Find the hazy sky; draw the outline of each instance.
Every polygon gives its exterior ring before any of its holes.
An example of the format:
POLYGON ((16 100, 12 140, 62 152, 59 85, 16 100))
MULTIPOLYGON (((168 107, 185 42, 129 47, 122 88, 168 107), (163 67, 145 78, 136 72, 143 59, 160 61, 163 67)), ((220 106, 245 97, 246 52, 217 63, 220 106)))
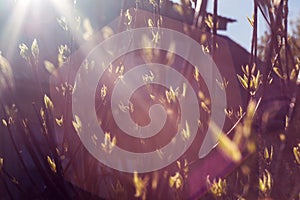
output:
MULTIPOLYGON (((237 20, 237 22, 229 24, 227 31, 221 31, 218 33, 222 34, 227 35, 242 46, 248 50, 250 50, 251 44, 252 28, 247 19, 247 17, 251 18, 253 13, 253 0, 218 0, 218 14, 227 17, 232 18, 237 20)), ((289 0, 289 20, 300 18, 300 0, 289 0)), ((261 35, 268 29, 262 17, 259 17, 258 26, 259 35, 261 35)), ((209 4, 207 10, 212 13, 212 8, 213 0, 209 0, 209 4)), ((172 0, 175 2, 180 2, 180 0, 172 0)))

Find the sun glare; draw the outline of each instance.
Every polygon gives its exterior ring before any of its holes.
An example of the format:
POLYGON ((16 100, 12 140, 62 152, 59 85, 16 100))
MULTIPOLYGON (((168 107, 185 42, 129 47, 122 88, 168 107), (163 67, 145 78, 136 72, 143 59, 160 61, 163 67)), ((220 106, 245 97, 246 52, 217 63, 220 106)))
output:
MULTIPOLYGON (((21 34, 28 32, 32 33, 36 33, 35 28, 38 28, 40 24, 47 22, 47 20, 54 17, 58 18, 61 16, 67 16, 69 20, 69 25, 71 30, 75 30, 75 23, 72 23, 74 16, 74 5, 76 5, 76 1, 68 0, 14 0, 12 4, 13 5, 9 16, 7 16, 7 20, 2 29, 0 36, 0 42, 6 44, 7 48, 7 56, 9 57, 13 55, 13 51, 20 41, 21 34)), ((9 0, 8 1, 5 3, 9 3, 9 0)))
POLYGON ((8 19, 0 36, 0 41, 6 41, 9 45, 7 53, 9 58, 12 54, 13 50, 16 46, 18 41, 21 29, 27 14, 28 6, 30 0, 21 0, 19 1, 15 1, 15 5, 11 14, 8 19))

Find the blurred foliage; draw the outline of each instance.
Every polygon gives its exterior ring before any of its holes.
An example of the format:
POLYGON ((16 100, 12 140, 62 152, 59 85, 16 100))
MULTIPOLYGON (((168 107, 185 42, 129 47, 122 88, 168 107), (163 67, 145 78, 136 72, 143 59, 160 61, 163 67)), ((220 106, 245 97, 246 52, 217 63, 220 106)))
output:
MULTIPOLYGON (((290 19, 290 29, 292 30, 288 35, 288 43, 291 49, 292 54, 293 52, 293 57, 295 60, 300 57, 300 17, 297 19, 290 19)), ((266 58, 266 50, 267 48, 270 43, 271 36, 270 32, 266 31, 259 39, 258 51, 258 55, 261 60, 264 61, 266 58)), ((284 48, 282 53, 283 53, 286 51, 284 48)))
MULTIPOLYGON (((201 199, 300 199, 300 123, 299 87, 296 83, 300 61, 300 19, 292 23, 293 31, 288 35, 287 28, 288 0, 263 0, 254 2, 254 12, 253 17, 248 19, 253 29, 253 35, 251 57, 248 65, 242 66, 242 74, 236 75, 242 86, 248 93, 248 108, 244 112, 241 106, 237 114, 239 121, 233 128, 233 135, 228 135, 215 126, 213 131, 217 134, 221 133, 219 147, 226 157, 241 165, 225 177, 211 178, 207 175, 206 183, 208 192, 201 199), (259 113, 258 110, 266 89, 277 76, 286 96, 283 121, 285 126, 280 129, 267 129, 268 113, 259 113), (257 19, 258 12, 262 13, 269 26, 269 31, 258 42, 257 33, 257 19), (243 153, 247 153, 247 157, 243 160, 243 153)), ((80 37, 81 41, 90 41, 96 31, 93 27, 94 21, 90 21, 82 16, 57 17, 57 24, 69 35, 69 41, 57 46, 57 51, 54 60, 50 61, 40 56, 42 49, 39 42, 44 42, 38 38, 19 44, 19 53, 31 70, 34 78, 34 87, 37 87, 40 93, 36 101, 31 101, 35 118, 31 119, 18 109, 21 105, 7 99, 12 100, 14 95, 10 87, 7 93, 1 97, 1 137, 8 141, 9 149, 5 149, 18 161, 14 169, 9 169, 6 164, 11 158, 0 155, 0 181, 1 185, 0 194, 5 193, 4 199, 100 199, 92 194, 82 190, 64 180, 64 173, 61 163, 69 152, 69 141, 65 141, 59 148, 55 140, 53 127, 55 123, 60 127, 69 126, 80 134, 82 127, 81 119, 77 116, 69 123, 64 121, 66 115, 53 119, 53 113, 54 104, 41 84, 38 74, 39 66, 43 64, 48 73, 55 75, 55 70, 70 62, 70 56, 76 49, 74 44, 75 38, 80 37), (37 122, 37 128, 32 126, 32 121, 37 122), (33 168, 27 164, 34 165, 35 172, 29 171, 33 168), (76 34, 72 34, 72 30, 76 30, 76 34), (14 170, 17 168, 23 171, 14 170)), ((115 184, 101 180, 111 190, 107 191, 109 199, 123 198, 128 199, 146 199, 149 192, 162 190, 175 199, 185 199, 182 192, 189 177, 189 164, 187 160, 176 161, 177 167, 173 173, 165 172, 161 174, 154 172, 151 176, 135 173, 130 178, 129 185, 122 185, 120 180, 116 180, 115 184), (161 185, 167 185, 167 189, 163 188, 159 190, 161 185), (134 193, 133 197, 127 194, 134 193)), ((172 12, 180 15, 181 20, 187 19, 192 13, 192 25, 206 31, 212 29, 216 31, 217 21, 217 12, 212 15, 199 14, 192 12, 192 7, 197 4, 197 0, 181 0, 182 6, 166 0, 144 0, 129 2, 136 7, 140 6, 160 15, 162 10, 171 8, 172 12)), ((0 85, 11 85, 11 68, 5 59, 0 54, 0 85)), ((118 141, 106 131, 102 147, 108 154, 112 153, 118 141)), ((84 181, 87 176, 95 176, 95 172, 98 166, 90 160, 81 180, 81 174, 75 174, 79 181, 84 181)), ((64 83, 57 90, 62 93, 67 103, 75 87, 69 83, 64 83)), ((168 103, 174 103, 179 93, 177 89, 170 87, 165 94, 168 103)), ((127 21, 126 25, 129 29, 135 17, 125 8, 122 13, 127 21)), ((209 102, 203 94, 199 93, 202 108, 209 113, 209 102)), ((160 26, 161 19, 159 16, 156 21, 151 19, 146 20, 149 27, 160 26)), ((183 137, 188 139, 190 134, 188 122, 182 132, 183 137)), ((76 161, 76 151, 83 147, 79 144, 66 168, 76 161)), ((217 45, 213 44, 204 47, 207 53, 213 53, 217 45)), ((105 99, 107 95, 107 86, 103 85, 101 89, 101 99, 105 99)), ((120 78, 123 76, 124 67, 119 65, 116 71, 120 78)), ((109 172, 101 169, 103 174, 118 177, 117 172, 109 172)), ((154 78, 152 72, 144 78, 145 82, 154 78)), ((199 80, 199 73, 195 67, 194 78, 199 80)), ((112 30, 106 29, 106 37, 112 36, 112 30)), ((233 110, 226 110, 227 117, 233 115, 233 110)), ((225 88, 229 83, 225 79, 221 85, 225 88)), ((104 14, 111 11, 101 8, 104 14)), ((202 1, 202 5, 207 4, 207 1, 202 1)), ((158 35, 153 38, 158 41, 158 35)), ((76 0, 73 4, 76 9, 76 0)), ((102 16, 94 20, 102 19, 102 16)))

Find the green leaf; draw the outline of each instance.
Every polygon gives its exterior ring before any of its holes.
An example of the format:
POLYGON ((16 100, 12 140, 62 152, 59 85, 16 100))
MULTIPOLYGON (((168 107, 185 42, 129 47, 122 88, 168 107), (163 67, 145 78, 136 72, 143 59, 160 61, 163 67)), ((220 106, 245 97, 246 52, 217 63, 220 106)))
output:
POLYGON ((32 43, 31 47, 31 51, 32 55, 36 61, 37 61, 39 54, 39 47, 36 39, 34 39, 34 41, 32 43))
POLYGON ((49 61, 45 60, 44 63, 45 68, 50 74, 55 75, 56 68, 55 68, 54 64, 49 61))
POLYGON ((248 88, 248 84, 246 80, 244 78, 237 74, 237 78, 238 76, 239 81, 244 88, 247 89, 248 88))
POLYGON ((2 159, 4 158, 0 157, 0 172, 1 172, 3 165, 4 160, 2 159))
POLYGON ((65 17, 63 16, 59 18, 57 18, 57 21, 59 25, 63 30, 68 31, 69 28, 68 27, 67 21, 65 17))
POLYGON ((284 79, 283 73, 282 72, 280 68, 276 67, 274 67, 273 70, 276 74, 276 75, 282 79, 284 79))
POLYGON ((154 23, 152 19, 150 17, 148 20, 148 27, 154 27, 154 23))
POLYGON ((0 51, 0 91, 5 88, 9 86, 9 87, 13 87, 14 83, 13 74, 12 69, 7 59, 2 56, 0 51))
POLYGON ((53 107, 53 103, 49 97, 45 94, 44 97, 44 103, 46 108, 52 110, 54 106, 53 107))
POLYGON ((19 45, 20 53, 21 57, 27 61, 29 61, 30 56, 29 55, 29 50, 27 46, 25 45, 27 44, 22 43, 19 45))
POLYGON ((55 173, 57 172, 55 160, 54 162, 54 159, 53 159, 48 156, 47 157, 47 161, 49 166, 51 170, 55 173))
POLYGON ((248 21, 253 28, 254 26, 254 22, 253 15, 251 19, 248 17, 247 18, 248 21))

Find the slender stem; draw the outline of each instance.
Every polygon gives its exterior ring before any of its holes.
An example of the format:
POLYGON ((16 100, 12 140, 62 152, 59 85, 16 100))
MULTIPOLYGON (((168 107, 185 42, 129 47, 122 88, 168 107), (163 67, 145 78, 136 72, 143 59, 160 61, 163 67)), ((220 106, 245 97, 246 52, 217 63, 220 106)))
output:
POLYGON ((7 193, 10 198, 10 199, 14 199, 12 194, 11 191, 10 191, 8 186, 3 176, 1 175, 3 174, 1 170, 0 173, 0 178, 2 179, 0 179, 3 183, 4 187, 7 192, 7 193))
POLYGON ((257 17, 258 11, 258 7, 257 0, 254 0, 254 15, 253 13, 254 19, 252 36, 251 51, 251 52, 249 64, 249 70, 247 75, 248 77, 247 86, 248 84, 247 95, 247 104, 250 100, 251 96, 251 89, 250 85, 252 77, 252 69, 255 65, 257 61, 257 22, 258 18, 257 17))
MULTIPOLYGON (((7 177, 16 187, 23 195, 25 190, 21 187, 19 183, 13 182, 15 181, 12 181, 17 179, 11 175, 3 168, 2 167, 2 172, 1 170, 0 175, 2 174, 6 176, 7 176, 7 177)), ((4 176, 3 178, 1 175, 3 182, 5 182, 4 176)))
POLYGON ((215 58, 216 46, 216 40, 217 30, 218 16, 218 12, 217 14, 218 8, 218 0, 214 0, 213 16, 213 24, 212 37, 211 35, 212 39, 212 49, 211 47, 212 52, 212 56, 213 60, 215 58))
POLYGON ((213 15, 213 35, 217 35, 217 31, 218 15, 218 0, 214 0, 213 15))
MULTIPOLYGON (((19 159, 23 168, 25 171, 25 173, 28 177, 31 183, 35 186, 36 186, 36 184, 29 172, 26 165, 24 160, 20 152, 17 147, 17 145, 13 136, 13 133, 11 129, 11 124, 9 123, 7 123, 7 129, 9 133, 10 134, 8 134, 12 143, 13 147, 16 152, 19 159)), ((1 103, 2 110, 4 111, 4 105, 1 103)))

